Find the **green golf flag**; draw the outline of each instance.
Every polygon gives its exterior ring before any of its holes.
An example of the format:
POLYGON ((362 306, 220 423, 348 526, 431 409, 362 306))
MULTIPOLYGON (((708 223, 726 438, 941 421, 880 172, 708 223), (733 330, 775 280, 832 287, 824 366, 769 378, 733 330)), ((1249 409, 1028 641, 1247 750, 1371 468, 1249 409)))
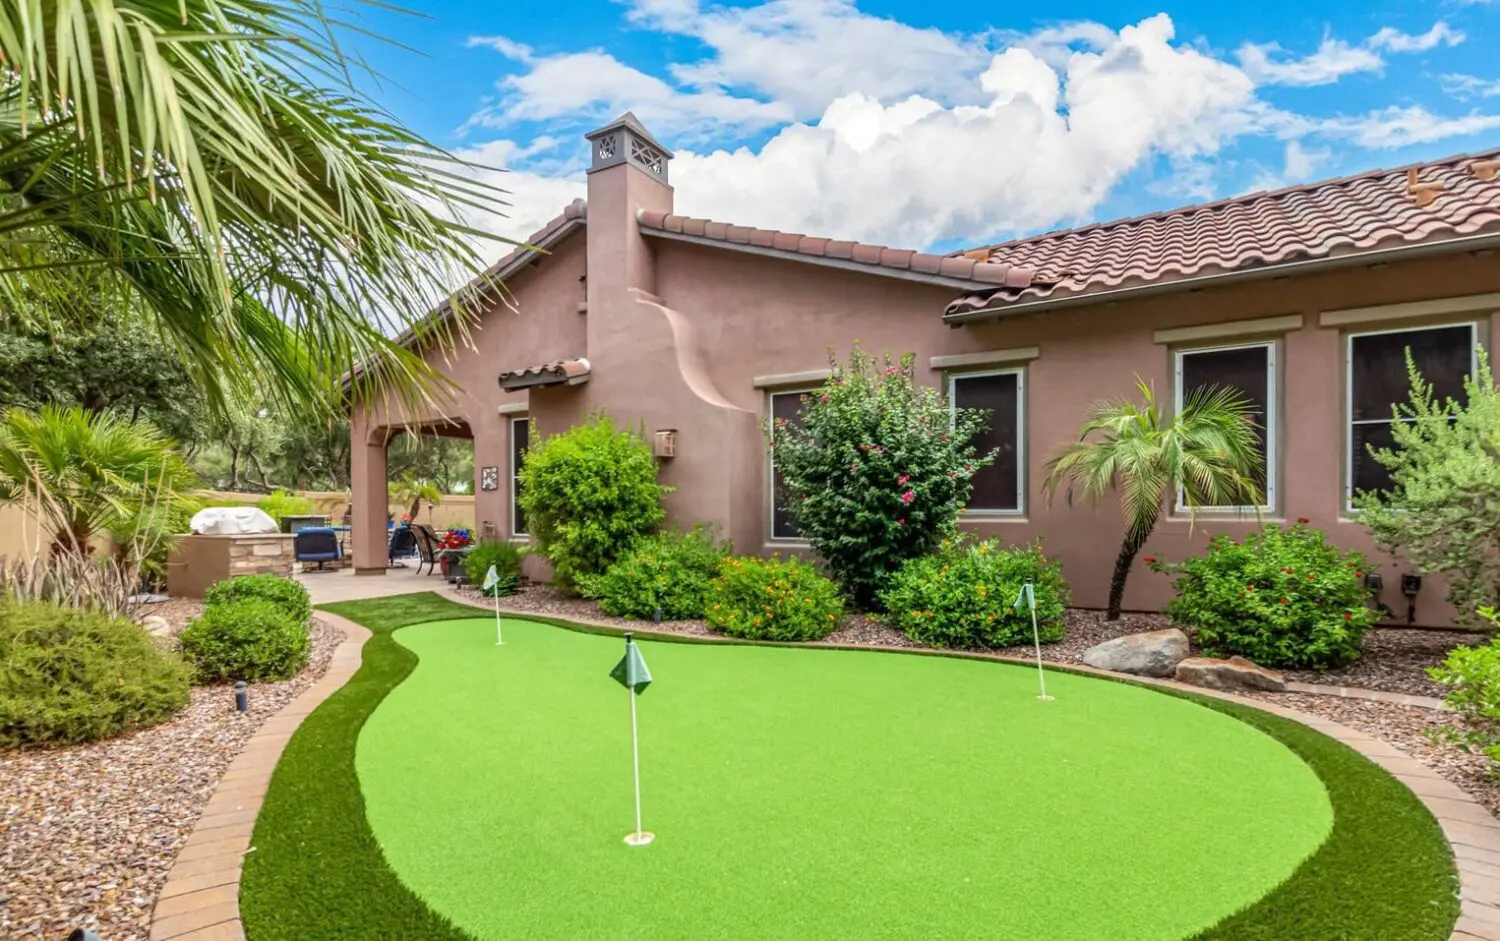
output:
POLYGON ((626 638, 626 653, 609 674, 612 679, 639 695, 653 681, 643 657, 633 639, 627 633, 626 638))
POLYGON ((500 577, 495 564, 491 564, 482 584, 482 590, 486 593, 490 592, 500 582, 500 577))
POLYGON ((1013 610, 1019 612, 1022 608, 1023 602, 1028 602, 1031 608, 1035 608, 1034 593, 1032 582, 1026 582, 1018 593, 1017 597, 1013 605, 1013 610))

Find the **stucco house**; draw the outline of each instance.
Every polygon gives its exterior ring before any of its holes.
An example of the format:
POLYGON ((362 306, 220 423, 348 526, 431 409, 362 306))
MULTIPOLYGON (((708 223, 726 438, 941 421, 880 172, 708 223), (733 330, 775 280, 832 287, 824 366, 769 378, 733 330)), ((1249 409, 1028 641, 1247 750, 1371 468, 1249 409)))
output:
MULTIPOLYGON (((944 256, 734 225, 678 214, 669 180, 671 152, 627 115, 586 136, 592 154, 586 193, 529 240, 544 252, 516 251, 488 272, 508 288, 513 307, 496 300, 465 346, 425 352, 460 390, 421 415, 378 404, 353 415, 354 564, 361 574, 385 572, 385 445, 406 427, 474 438, 476 520, 483 533, 524 540, 527 522, 514 504, 515 471, 528 442, 528 420, 541 436, 564 430, 595 409, 644 428, 660 444, 671 521, 715 524, 741 552, 798 551, 796 522, 777 502, 763 426, 771 416, 795 419, 799 396, 827 375, 829 347, 844 356, 855 339, 869 350, 915 351, 921 379, 945 389, 957 404, 994 410, 986 445, 1001 455, 978 483, 964 526, 1011 543, 1041 536, 1049 553, 1061 556, 1078 605, 1103 607, 1122 525, 1115 507, 1048 505, 1041 494, 1041 464, 1076 431, 1092 401, 1131 394, 1138 375, 1172 402, 1200 383, 1233 384, 1263 409, 1268 472, 1264 520, 1308 518, 1346 546, 1372 549, 1348 505, 1352 488, 1379 486, 1382 470, 1364 455, 1364 444, 1389 440, 1390 405, 1406 396, 1405 348, 1442 392, 1455 392, 1500 315, 1500 153, 1464 156, 1047 234, 944 256)), ((1145 551, 1172 559, 1197 550, 1207 533, 1244 531, 1258 522, 1246 507, 1201 511, 1195 528, 1181 511, 1164 523, 1145 551)), ((1166 579, 1142 571, 1130 579, 1126 608, 1155 610, 1171 596, 1166 579)), ((1442 587, 1429 580, 1416 604, 1416 623, 1446 624, 1442 587)), ((1405 620, 1398 564, 1386 568, 1383 599, 1405 620)))

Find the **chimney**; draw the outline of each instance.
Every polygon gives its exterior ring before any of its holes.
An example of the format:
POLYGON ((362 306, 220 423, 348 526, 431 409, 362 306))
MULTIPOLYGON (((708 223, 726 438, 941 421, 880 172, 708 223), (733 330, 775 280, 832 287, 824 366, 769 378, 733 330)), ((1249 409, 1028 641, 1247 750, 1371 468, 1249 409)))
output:
POLYGON ((591 146, 591 165, 588 173, 592 174, 623 164, 633 166, 663 185, 669 185, 668 166, 673 154, 653 138, 632 112, 626 112, 611 123, 585 135, 591 146))

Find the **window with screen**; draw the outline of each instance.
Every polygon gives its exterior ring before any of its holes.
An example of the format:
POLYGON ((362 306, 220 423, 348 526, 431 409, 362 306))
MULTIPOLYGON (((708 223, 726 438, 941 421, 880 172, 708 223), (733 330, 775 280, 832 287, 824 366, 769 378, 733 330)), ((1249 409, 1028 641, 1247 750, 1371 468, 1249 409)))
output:
MULTIPOLYGON (((773 448, 771 462, 770 521, 770 537, 775 540, 797 540, 801 538, 798 529, 795 515, 788 505, 785 486, 780 470, 775 464, 773 448)), ((779 422, 784 421, 794 427, 802 427, 801 410, 802 398, 809 393, 804 390, 773 393, 769 395, 769 408, 771 420, 771 434, 773 442, 779 422)))
POLYGON ((527 536, 528 530, 524 511, 520 505, 521 483, 519 475, 529 443, 529 420, 523 416, 510 420, 510 462, 511 536, 527 536))
POLYGON ((1022 489, 1024 484, 1023 409, 1023 373, 1020 369, 951 376, 949 382, 950 407, 985 410, 989 428, 975 440, 976 451, 983 455, 993 450, 997 452, 993 464, 980 469, 973 479, 973 489, 967 511, 977 513, 1018 513, 1023 510, 1022 489))
POLYGON ((1464 401, 1464 379, 1475 366, 1476 327, 1475 323, 1349 335, 1347 361, 1349 440, 1346 492, 1350 501, 1357 492, 1385 490, 1390 484, 1389 472, 1370 455, 1369 448, 1392 448, 1393 405, 1409 400, 1410 386, 1406 362, 1407 350, 1424 380, 1432 385, 1435 398, 1464 401))
MULTIPOLYGON (((1230 388, 1251 406, 1263 466, 1254 481, 1261 498, 1258 509, 1269 509, 1275 505, 1276 457, 1276 376, 1275 345, 1272 341, 1228 347, 1178 351, 1176 355, 1175 408, 1179 413, 1195 394, 1209 387, 1230 388)), ((1215 505, 1222 509, 1248 507, 1246 501, 1229 499, 1215 505)), ((1179 506, 1185 506, 1185 499, 1179 494, 1179 506)))

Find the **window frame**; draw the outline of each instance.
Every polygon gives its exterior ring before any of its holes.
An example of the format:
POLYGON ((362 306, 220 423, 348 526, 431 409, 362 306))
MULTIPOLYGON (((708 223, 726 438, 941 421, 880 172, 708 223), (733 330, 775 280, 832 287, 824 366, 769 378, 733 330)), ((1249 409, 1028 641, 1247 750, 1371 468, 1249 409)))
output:
POLYGON ((960 380, 1005 375, 1016 375, 1016 509, 972 509, 966 505, 961 512, 960 519, 1025 519, 1027 512, 1027 492, 1029 477, 1027 462, 1027 437, 1029 429, 1026 420, 1027 395, 1026 384, 1027 365, 1021 365, 975 370, 953 370, 946 373, 944 380, 947 393, 951 429, 956 425, 956 386, 960 380))
POLYGON ((1277 508, 1280 451, 1279 440, 1281 434, 1279 402, 1280 393, 1278 347, 1280 341, 1273 338, 1222 343, 1206 346, 1185 346, 1173 349, 1173 415, 1180 414, 1184 406, 1183 362, 1185 356, 1258 348, 1267 349, 1266 383, 1266 413, 1264 417, 1266 485, 1262 505, 1204 506, 1189 508, 1184 498, 1184 492, 1178 487, 1174 508, 1175 514, 1260 515, 1275 515, 1277 508))
POLYGON ((509 519, 508 536, 510 540, 530 539, 530 532, 519 529, 517 516, 519 488, 516 427, 519 422, 527 427, 527 444, 529 449, 530 418, 526 415, 510 416, 508 420, 507 463, 507 478, 509 509, 509 519))
MULTIPOLYGON (((1344 454, 1343 467, 1343 514, 1356 515, 1361 512, 1353 503, 1354 490, 1353 483, 1354 441, 1353 429, 1356 421, 1353 417, 1353 349, 1355 339, 1363 337, 1432 331, 1468 326, 1470 338, 1470 362, 1468 376, 1473 378, 1478 372, 1478 352, 1480 341, 1480 322, 1476 318, 1379 329, 1348 331, 1344 336, 1342 433, 1344 454)), ((1359 424, 1394 424, 1394 419, 1358 419, 1359 424)))
MULTIPOLYGON (((807 547, 811 544, 804 536, 776 536, 776 503, 774 447, 768 446, 766 462, 767 475, 765 493, 767 518, 766 543, 784 546, 807 547)), ((793 396, 812 395, 820 390, 822 386, 796 387, 766 389, 764 402, 767 425, 768 445, 773 445, 775 434, 775 423, 774 400, 780 396, 793 396)))

